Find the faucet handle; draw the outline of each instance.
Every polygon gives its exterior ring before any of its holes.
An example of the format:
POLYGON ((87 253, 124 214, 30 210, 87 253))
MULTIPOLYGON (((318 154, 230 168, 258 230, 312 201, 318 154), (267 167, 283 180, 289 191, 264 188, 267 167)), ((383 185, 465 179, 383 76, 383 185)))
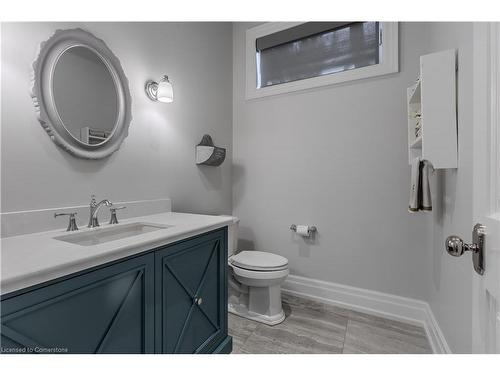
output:
POLYGON ((69 225, 68 223, 67 231, 73 231, 78 230, 77 223, 76 225, 76 220, 75 216, 77 215, 77 212, 72 212, 70 213, 54 213, 54 218, 55 218, 59 216, 69 216, 69 225))
POLYGON ((119 223, 116 215, 116 211, 119 210, 124 209, 127 207, 125 206, 121 206, 117 207, 113 206, 110 208, 111 216, 109 224, 117 224, 119 223))
POLYGON ((72 212, 70 213, 54 213, 54 217, 63 216, 70 216, 70 218, 74 218, 77 214, 77 212, 72 212))

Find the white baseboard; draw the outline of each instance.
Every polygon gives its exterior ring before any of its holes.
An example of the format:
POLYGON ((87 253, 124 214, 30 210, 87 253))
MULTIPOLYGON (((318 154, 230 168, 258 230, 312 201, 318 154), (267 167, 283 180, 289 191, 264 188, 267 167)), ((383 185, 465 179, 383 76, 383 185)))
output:
POLYGON ((290 294, 304 297, 362 312, 422 326, 426 332, 434 353, 451 353, 450 349, 428 303, 422 301, 355 287, 302 277, 293 275, 289 275, 282 287, 283 291, 290 294))

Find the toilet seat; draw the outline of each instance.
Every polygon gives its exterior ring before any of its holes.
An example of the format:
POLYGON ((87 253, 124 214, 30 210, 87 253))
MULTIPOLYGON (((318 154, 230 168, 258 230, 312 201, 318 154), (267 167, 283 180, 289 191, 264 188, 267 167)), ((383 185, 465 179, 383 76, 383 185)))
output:
POLYGON ((261 281, 268 280, 268 282, 274 280, 280 280, 285 277, 288 276, 289 272, 288 268, 276 270, 265 271, 261 271, 251 270, 232 265, 232 269, 235 275, 247 279, 246 284, 252 284, 254 283, 247 280, 261 281))
POLYGON ((231 265, 241 269, 257 272, 268 272, 286 270, 288 269, 288 261, 286 258, 276 254, 259 251, 243 251, 229 258, 231 265))

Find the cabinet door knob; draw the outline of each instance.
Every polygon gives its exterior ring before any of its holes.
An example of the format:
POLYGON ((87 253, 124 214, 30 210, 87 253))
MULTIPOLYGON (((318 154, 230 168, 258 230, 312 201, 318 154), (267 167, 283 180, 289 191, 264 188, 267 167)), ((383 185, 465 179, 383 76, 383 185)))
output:
POLYGON ((202 298, 200 297, 196 297, 194 301, 197 305, 201 305, 203 302, 202 298))

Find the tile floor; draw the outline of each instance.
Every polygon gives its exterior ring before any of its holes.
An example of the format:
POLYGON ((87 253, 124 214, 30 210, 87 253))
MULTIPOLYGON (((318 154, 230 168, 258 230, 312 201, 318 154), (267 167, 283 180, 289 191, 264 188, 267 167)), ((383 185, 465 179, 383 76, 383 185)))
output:
POLYGON ((433 353, 423 328, 418 326, 403 323, 374 316, 289 295, 283 294, 283 306, 286 316, 285 321, 273 327, 229 314, 229 333, 233 338, 233 354, 284 354, 343 353, 347 354, 362 353, 433 353))

